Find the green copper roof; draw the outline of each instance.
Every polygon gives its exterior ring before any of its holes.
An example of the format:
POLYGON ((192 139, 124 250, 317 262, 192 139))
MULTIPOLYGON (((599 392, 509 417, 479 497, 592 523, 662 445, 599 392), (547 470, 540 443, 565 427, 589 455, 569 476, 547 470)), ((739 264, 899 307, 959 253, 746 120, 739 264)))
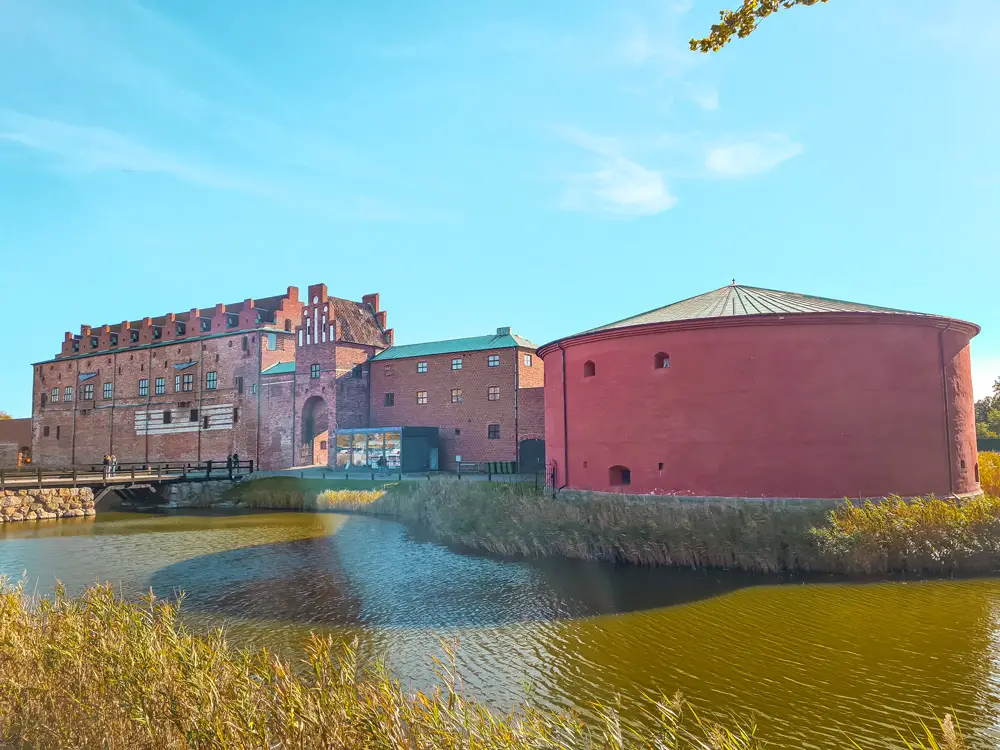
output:
POLYGON ((795 293, 736 285, 734 284, 590 330, 585 333, 649 324, 724 317, 761 315, 775 315, 835 312, 857 312, 920 315, 924 314, 890 308, 824 298, 795 293))
POLYGON ((457 353, 519 347, 533 350, 537 348, 535 344, 519 336, 511 334, 508 329, 499 329, 498 334, 431 342, 394 346, 378 354, 372 360, 388 360, 428 356, 442 354, 457 353))
POLYGON ((296 366, 295 362, 279 362, 261 371, 261 374, 270 375, 287 374, 295 372, 296 366))

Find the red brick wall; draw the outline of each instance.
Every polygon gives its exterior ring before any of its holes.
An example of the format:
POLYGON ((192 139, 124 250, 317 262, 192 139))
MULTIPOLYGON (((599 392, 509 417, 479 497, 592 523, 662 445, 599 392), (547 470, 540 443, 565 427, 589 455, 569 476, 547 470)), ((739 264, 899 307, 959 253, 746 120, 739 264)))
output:
POLYGON ((499 349, 371 362, 371 426, 437 426, 440 431, 440 465, 442 469, 455 469, 455 457, 461 455, 463 461, 516 461, 514 406, 515 371, 520 354, 513 349, 499 349), (491 423, 500 425, 500 439, 488 439, 488 427, 491 423), (488 401, 488 386, 500 387, 500 400, 488 401), (462 403, 451 403, 452 388, 461 388, 463 399, 462 403), (428 404, 416 404, 417 391, 428 391, 428 404), (492 353, 500 356, 499 367, 488 367, 488 357, 492 353), (462 370, 451 370, 452 358, 463 359, 462 370), (385 406, 385 393, 394 392, 394 406, 385 406), (417 372, 418 361, 428 361, 427 373, 417 372), (385 368, 391 365, 391 375, 385 368))
POLYGON ((652 328, 637 335, 600 336, 565 342, 568 462, 564 454, 561 355, 559 348, 546 351, 545 402, 548 456, 559 464, 558 480, 576 489, 612 490, 608 469, 618 464, 632 471, 628 492, 748 497, 841 497, 937 494, 974 491, 975 444, 968 348, 971 329, 941 330, 952 321, 887 315, 819 314, 779 322, 730 320, 652 328), (656 352, 670 354, 670 369, 653 369, 656 352), (584 377, 584 362, 596 364, 596 376, 584 377))
POLYGON ((294 433, 294 413, 295 373, 279 375, 262 375, 259 394, 261 441, 260 464, 262 469, 280 469, 296 465, 296 441, 294 433))
POLYGON ((33 412, 33 451, 36 463, 44 468, 101 463, 105 453, 115 453, 120 463, 222 461, 235 451, 243 460, 257 458, 257 405, 254 392, 263 355, 259 329, 203 340, 180 340, 151 348, 133 349, 42 364, 35 368, 33 412), (174 392, 175 375, 192 375, 192 391, 174 392), (208 372, 215 372, 217 388, 212 391, 206 388, 208 372), (148 379, 148 395, 139 396, 139 379, 148 379), (93 400, 84 400, 85 384, 94 384, 93 400), (60 387, 60 402, 51 404, 50 389, 60 387), (64 402, 65 386, 74 387, 73 402, 64 402), (156 378, 164 378, 165 393, 156 395, 156 378), (113 398, 104 399, 104 383, 112 383, 113 398), (173 365, 193 361, 192 366, 178 371, 173 365), (96 373, 89 381, 78 380, 81 373, 96 373), (172 414, 169 427, 162 421, 165 410, 172 414), (238 393, 236 377, 243 377, 243 392, 238 393), (48 403, 42 406, 41 395, 46 394, 48 403), (198 410, 192 422, 192 410, 198 410))

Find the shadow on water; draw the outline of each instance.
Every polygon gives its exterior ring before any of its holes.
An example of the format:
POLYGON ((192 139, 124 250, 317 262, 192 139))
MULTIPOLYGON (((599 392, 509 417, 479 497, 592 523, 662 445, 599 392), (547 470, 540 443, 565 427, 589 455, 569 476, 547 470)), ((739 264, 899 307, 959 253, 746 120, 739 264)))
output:
POLYGON ((568 560, 511 560, 464 553, 414 537, 401 524, 363 517, 348 517, 332 535, 243 547, 189 558, 154 572, 149 583, 159 595, 184 589, 186 609, 219 615, 330 625, 364 624, 386 628, 430 629, 483 627, 633 612, 685 604, 757 585, 772 585, 783 581, 778 577, 735 572, 664 569, 568 560))

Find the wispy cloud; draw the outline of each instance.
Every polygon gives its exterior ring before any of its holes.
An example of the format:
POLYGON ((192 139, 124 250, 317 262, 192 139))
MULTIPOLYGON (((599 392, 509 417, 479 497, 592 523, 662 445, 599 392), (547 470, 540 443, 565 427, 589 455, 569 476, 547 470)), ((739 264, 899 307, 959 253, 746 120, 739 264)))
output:
POLYGON ((57 165, 84 171, 117 171, 157 173, 204 186, 263 195, 269 192, 264 185, 243 178, 220 169, 205 165, 145 145, 119 132, 107 128, 72 124, 0 108, 0 139, 54 157, 57 165))
POLYGON ((662 173, 647 167, 624 155, 621 142, 616 138, 597 136, 575 129, 561 129, 561 135, 565 140, 592 154, 595 168, 587 172, 571 174, 565 178, 565 190, 560 207, 566 210, 631 217, 649 216, 661 213, 673 207, 678 200, 668 189, 662 173))
POLYGON ((803 153, 803 146, 783 134, 772 134, 762 137, 743 140, 713 147, 708 150, 705 161, 705 165, 711 175, 723 178, 744 178, 770 171, 782 163, 803 153))

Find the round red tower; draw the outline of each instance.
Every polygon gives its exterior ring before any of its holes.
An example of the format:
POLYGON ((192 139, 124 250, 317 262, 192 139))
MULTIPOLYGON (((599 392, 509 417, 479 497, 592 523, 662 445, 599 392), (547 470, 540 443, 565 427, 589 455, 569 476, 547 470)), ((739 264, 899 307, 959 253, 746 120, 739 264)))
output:
POLYGON ((554 466, 557 486, 578 489, 713 497, 828 498, 966 494, 980 491, 968 344, 980 327, 957 319, 734 285, 547 344, 537 351, 545 360, 546 453, 554 466))

